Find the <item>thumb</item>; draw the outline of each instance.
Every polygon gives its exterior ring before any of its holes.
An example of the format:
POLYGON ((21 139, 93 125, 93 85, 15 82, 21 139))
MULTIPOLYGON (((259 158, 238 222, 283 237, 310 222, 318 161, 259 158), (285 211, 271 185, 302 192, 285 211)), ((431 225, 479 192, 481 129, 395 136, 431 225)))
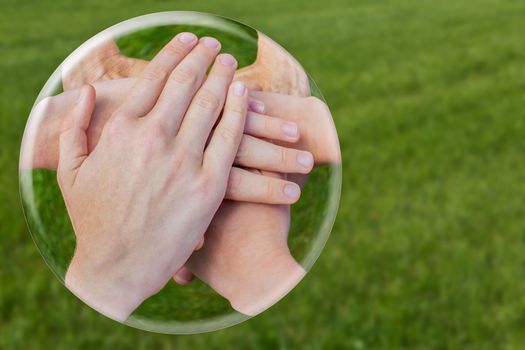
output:
POLYGON ((96 94, 94 88, 90 85, 81 86, 77 101, 70 107, 63 120, 59 141, 59 161, 57 171, 58 175, 58 179, 61 184, 71 186, 80 167, 88 155, 88 148, 86 131, 88 128, 95 106, 96 94))

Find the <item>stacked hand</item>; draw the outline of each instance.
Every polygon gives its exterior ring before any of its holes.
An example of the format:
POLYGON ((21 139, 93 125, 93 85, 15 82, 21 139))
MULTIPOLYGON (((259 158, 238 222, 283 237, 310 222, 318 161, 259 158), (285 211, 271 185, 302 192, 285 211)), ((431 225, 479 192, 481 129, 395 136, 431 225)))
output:
MULTIPOLYGON (((230 179, 233 185, 228 188, 227 198, 267 203, 293 203, 298 199, 300 190, 294 183, 256 174, 238 167, 245 167, 287 173, 308 173, 314 164, 310 152, 301 152, 293 148, 280 146, 261 139, 264 138, 278 141, 295 143, 299 138, 299 131, 296 124, 280 118, 270 117, 250 111, 247 115, 245 130, 234 163, 239 166, 232 169, 230 179)), ((45 99, 37 105, 32 115, 34 129, 38 130, 30 140, 36 140, 34 145, 24 145, 22 168, 39 168, 56 169, 58 162, 58 142, 61 124, 69 112, 68 106, 74 103, 78 95, 78 89, 45 99)), ((96 146, 109 118, 121 105, 136 79, 119 79, 95 83, 96 99, 94 112, 86 132, 88 137, 88 152, 92 151, 96 146)), ((248 100, 253 104, 256 100, 248 100)))
POLYGON ((67 90, 79 88, 86 84, 92 84, 98 81, 116 79, 140 75, 147 65, 147 61, 127 57, 121 54, 116 44, 112 41, 107 41, 101 43, 85 55, 78 61, 71 61, 62 68, 62 78, 64 90, 67 90))
MULTIPOLYGON (((136 69, 122 70, 123 64, 107 64, 94 75, 90 65, 84 73, 71 69, 65 74, 64 87, 73 89, 42 101, 34 108, 23 145, 21 166, 58 169, 58 179, 77 238, 77 247, 66 276, 66 285, 89 305, 118 320, 124 320, 144 300, 158 291, 175 275, 177 281, 184 283, 196 275, 229 300, 235 309, 252 316, 275 302, 302 278, 304 271, 291 255, 287 243, 290 215, 289 206, 300 197, 300 186, 286 179, 286 174, 306 176, 315 163, 339 162, 338 147, 322 138, 322 131, 333 131, 328 108, 317 99, 259 92, 249 92, 241 81, 232 83, 237 63, 230 54, 218 55, 220 43, 212 38, 197 39, 192 33, 181 33, 165 46, 150 63, 124 58, 112 47, 111 62, 127 62, 136 69), (109 72, 112 66, 125 73, 122 79, 107 80, 121 75, 109 72), (79 89, 75 87, 87 82, 92 83, 79 89)), ((97 62, 96 55, 87 58, 97 62)))

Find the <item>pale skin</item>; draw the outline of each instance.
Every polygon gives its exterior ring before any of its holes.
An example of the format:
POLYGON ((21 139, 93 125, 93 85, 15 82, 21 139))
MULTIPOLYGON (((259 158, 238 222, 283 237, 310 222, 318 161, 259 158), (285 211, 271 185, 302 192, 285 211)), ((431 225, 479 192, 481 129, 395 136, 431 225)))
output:
POLYGON ((290 253, 287 242, 290 222, 290 207, 286 205, 272 205, 223 201, 206 232, 206 242, 201 249, 193 253, 184 270, 175 276, 185 282, 194 274, 205 282, 229 301, 234 309, 246 315, 253 316, 263 311, 285 295, 304 277, 305 271, 296 261, 290 253))
MULTIPOLYGON (((250 96, 264 103, 266 115, 273 116, 297 124, 301 134, 300 139, 294 145, 295 148, 309 151, 313 154, 316 165, 327 164, 341 164, 341 159, 336 129, 330 112, 326 104, 318 98, 311 96, 307 97, 293 96, 276 93, 257 91, 250 91, 250 96)), ((276 140, 278 144, 285 145, 289 141, 283 140, 276 140)))
MULTIPOLYGON (((250 89, 250 107, 252 115, 265 115, 275 117, 296 124, 284 127, 290 132, 295 128, 301 131, 300 144, 294 144, 294 148, 310 151, 314 156, 316 164, 340 164, 340 158, 337 137, 331 116, 326 104, 317 98, 310 96, 308 77, 298 62, 288 53, 272 40, 258 31, 258 47, 256 59, 254 63, 235 72, 235 79, 241 79, 250 89)), ((100 45, 78 64, 73 66, 64 73, 64 90, 79 86, 83 83, 93 83, 98 81, 126 77, 136 77, 144 68, 147 62, 122 55, 113 40, 100 45)), ((262 136, 276 141, 281 144, 295 140, 280 139, 274 132, 272 137, 262 136)), ((126 90, 120 82, 122 89, 113 89, 120 91, 126 90)), ((247 121, 248 125, 252 123, 249 116, 247 121)))
POLYGON ((242 137, 248 105, 247 88, 240 82, 232 83, 235 66, 216 60, 221 44, 211 38, 197 39, 193 34, 181 33, 168 43, 151 62, 139 77, 125 100, 106 123, 96 147, 88 154, 87 129, 95 107, 95 90, 90 86, 83 87, 76 102, 64 120, 59 142, 59 159, 57 177, 77 238, 76 250, 65 277, 66 285, 85 302, 112 318, 122 321, 144 300, 159 291, 185 262, 199 243, 224 197, 228 184, 228 177, 242 137), (224 110, 211 137, 210 133, 219 116, 223 105, 224 110), (207 67, 213 63, 209 76, 205 78, 207 67))
MULTIPOLYGON (((325 103, 315 97, 300 97, 260 91, 250 91, 250 109, 248 113, 245 129, 245 134, 261 138, 271 139, 280 145, 308 151, 313 155, 315 164, 340 164, 340 157, 336 131, 329 111, 325 103)), ((41 154, 33 154, 32 159, 26 159, 21 166, 55 169, 57 164, 58 146, 58 134, 64 108, 74 100, 76 95, 76 91, 70 91, 47 99, 40 102, 41 108, 47 111, 39 113, 46 115, 46 122, 39 125, 39 134, 34 138, 40 147, 33 147, 37 150, 42 150, 41 154)), ((88 130, 88 139, 90 151, 95 146, 108 117, 124 99, 136 79, 128 78, 94 83, 97 94, 97 100, 94 115, 88 130)), ((303 172, 299 168, 287 170, 277 169, 261 169, 281 172, 303 172)), ((282 158, 294 159, 293 149, 282 158)), ((247 153, 251 154, 257 150, 253 149, 247 153)), ((265 147, 272 147, 266 144, 265 147)), ((266 152, 270 154, 275 152, 266 152)))
POLYGON ((86 84, 92 84, 98 81, 117 79, 133 76, 138 76, 144 70, 148 63, 147 61, 123 56, 114 41, 110 40, 102 43, 85 55, 80 61, 74 62, 63 67, 62 76, 63 86, 65 91, 78 88, 86 84))
MULTIPOLYGON (((304 271, 291 255, 287 243, 290 214, 288 205, 275 206, 260 204, 224 202, 215 216, 206 234, 206 243, 201 250, 193 254, 186 266, 173 277, 178 284, 186 284, 192 281, 196 275, 229 300, 233 308, 242 313, 253 316, 272 305, 296 285, 304 275, 304 271), (268 256, 262 252, 272 252, 268 256)), ((302 134, 294 147, 312 152, 316 164, 340 164, 340 153, 337 141, 337 136, 329 110, 323 102, 314 97, 299 97, 259 91, 250 91, 251 96, 264 103, 266 113, 298 124, 302 134)), ((306 181, 306 175, 290 174, 297 183, 302 184, 306 181)), ((288 145, 288 141, 276 140, 279 144, 288 145)))
MULTIPOLYGON (((188 263, 189 270, 185 268, 175 275, 177 281, 184 283, 192 278, 191 270, 218 292, 229 299, 235 309, 248 315, 254 315, 268 307, 285 294, 304 276, 304 270, 291 256, 286 242, 289 225, 289 205, 278 206, 224 201, 214 217, 206 233, 206 244, 202 247, 202 240, 196 244, 195 248, 203 248, 198 252, 194 253, 188 263)), ((335 132, 329 112, 324 103, 314 97, 294 97, 286 95, 263 92, 249 92, 255 99, 249 102, 252 111, 248 113, 245 129, 246 134, 272 139, 281 145, 310 151, 314 156, 315 164, 340 163, 339 149, 335 137, 335 144, 328 142, 335 132), (250 124, 267 126, 274 124, 273 130, 283 129, 281 124, 286 121, 292 122, 291 127, 301 131, 300 138, 280 136, 276 132, 264 134, 250 131, 250 124), (265 114, 271 116, 271 120, 264 119, 265 114), (250 123, 250 116, 254 121, 250 123)), ((248 80, 258 71, 254 69, 245 69, 242 74, 248 80)), ((233 181, 228 188, 233 188, 244 181, 233 181)), ((264 173, 266 177, 276 178, 269 173, 264 173)), ((265 169, 284 172, 275 168, 265 169)))
MULTIPOLYGON (((274 116, 276 118, 293 122, 298 125, 301 132, 299 140, 293 143, 293 147, 311 152, 313 154, 316 165, 329 164, 340 164, 341 158, 337 140, 337 135, 330 112, 325 103, 314 97, 307 97, 293 96, 260 91, 250 91, 248 94, 264 104, 264 113, 274 116)), ((180 284, 187 284, 193 280, 194 276, 189 269, 184 268, 175 275, 175 281, 180 284)), ((295 174, 291 174, 287 176, 298 184, 303 185, 306 181, 307 175, 295 174)), ((292 146, 289 141, 276 139, 274 142, 284 146, 292 146)), ((214 266, 209 264, 208 269, 214 270, 214 266)), ((239 262, 240 265, 247 266, 245 262, 239 262)), ((248 255, 252 254, 248 245, 248 255)), ((221 215, 221 209, 216 216, 217 217, 221 215)), ((240 214, 238 221, 243 220, 240 214)), ((263 205, 259 210, 265 210, 263 205)), ((255 208, 253 215, 256 215, 255 208)), ((232 205, 236 208, 240 206, 232 205)), ((269 224, 273 221, 268 220, 269 224)), ((270 234, 265 237, 271 237, 270 234)), ((213 244, 212 240, 209 244, 213 244)))
MULTIPOLYGON (((193 281, 194 274, 230 301, 233 308, 242 313, 252 316, 266 309, 280 299, 301 280, 305 272, 292 256, 287 243, 290 215, 289 205, 270 205, 247 203, 240 203, 225 201, 218 210, 206 234, 206 244, 198 251, 193 254, 186 266, 176 274, 175 279, 180 285, 193 281)), ((298 97, 258 91, 249 93, 265 104, 265 113, 298 123, 302 132, 299 141, 294 143, 294 147, 310 151, 314 156, 316 164, 340 164, 340 155, 335 128, 329 111, 324 103, 313 97, 298 97)), ((296 182, 304 183, 306 175, 291 174, 296 182)), ((286 141, 276 141, 286 146, 286 141)))
MULTIPOLYGON (((257 56, 254 63, 235 72, 235 79, 245 81, 249 89, 277 92, 288 95, 309 96, 310 92, 308 77, 298 62, 281 47, 263 33, 257 32, 258 36, 257 51, 257 56)), ((91 84, 99 81, 138 76, 148 63, 144 60, 127 57, 122 54, 114 41, 109 40, 101 43, 78 61, 71 62, 63 68, 63 84, 64 90, 74 89, 86 84, 91 84)))
MULTIPOLYGON (((228 188, 226 197, 230 199, 266 203, 276 203, 281 204, 292 203, 297 200, 300 193, 296 185, 292 182, 247 172, 239 167, 243 167, 282 172, 306 173, 310 171, 313 165, 313 158, 309 152, 302 152, 293 148, 279 146, 263 140, 262 138, 285 141, 291 143, 297 142, 299 138, 299 129, 295 123, 249 111, 248 113, 243 137, 234 162, 238 167, 233 168, 229 178, 233 185, 228 188)), ((26 138, 23 148, 21 163, 21 168, 39 168, 56 169, 58 162, 58 141, 61 123, 67 114, 69 106, 74 103, 80 92, 76 89, 43 100, 35 107, 30 124, 35 131, 35 135, 26 138)), ((95 110, 87 130, 88 140, 88 152, 92 151, 97 144, 103 129, 110 116, 116 111, 133 85, 136 79, 120 79, 95 83, 96 97, 95 110)), ((250 102, 261 103, 251 98, 250 102)))

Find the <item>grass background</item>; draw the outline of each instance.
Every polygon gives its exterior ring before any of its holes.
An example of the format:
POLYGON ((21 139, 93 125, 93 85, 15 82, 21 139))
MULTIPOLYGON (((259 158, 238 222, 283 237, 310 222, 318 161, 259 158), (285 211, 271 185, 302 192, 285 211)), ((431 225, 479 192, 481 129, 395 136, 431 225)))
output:
POLYGON ((525 98, 525 2, 507 0, 388 1, 326 0, 321 2, 285 1, 150 1, 25 2, 0 0, 0 90, 0 327, 0 349, 179 348, 263 348, 434 349, 525 349, 525 98), (173 336, 152 334, 116 324, 84 306, 59 283, 43 263, 28 234, 19 203, 17 171, 18 150, 25 121, 38 91, 61 60, 83 41, 112 24, 134 16, 163 10, 198 10, 226 15, 251 25, 269 35, 295 55, 320 86, 334 115, 342 148, 344 175, 341 205, 333 233, 319 261, 299 286, 277 305, 256 318, 229 329, 197 336, 173 336))

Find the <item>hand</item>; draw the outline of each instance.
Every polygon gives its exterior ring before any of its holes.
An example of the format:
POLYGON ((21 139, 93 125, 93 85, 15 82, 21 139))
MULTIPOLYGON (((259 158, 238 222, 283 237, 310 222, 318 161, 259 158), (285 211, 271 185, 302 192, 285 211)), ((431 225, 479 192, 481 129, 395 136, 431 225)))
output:
POLYGON ((201 249, 193 253, 184 271, 177 274, 180 282, 188 282, 192 272, 220 294, 229 300, 233 308, 242 313, 252 316, 263 311, 281 298, 301 280, 305 273, 304 269, 294 260, 288 248, 287 241, 290 222, 290 207, 285 205, 270 205, 224 201, 215 215, 205 235, 206 240, 201 249))
POLYGON ((257 56, 255 61, 252 65, 239 69, 235 75, 235 79, 244 81, 250 89, 274 92, 288 95, 301 96, 310 96, 309 78, 297 60, 279 45, 262 33, 258 32, 258 41, 257 56))
MULTIPOLYGON (((312 153, 316 164, 341 164, 341 159, 337 134, 331 114, 325 103, 316 97, 300 97, 267 92, 251 91, 250 96, 264 103, 265 109, 264 113, 270 116, 274 116, 297 124, 301 133, 300 139, 292 146, 298 149, 306 150, 312 153)), ((287 146, 287 141, 279 141, 280 145, 287 146)))
POLYGON ((62 74, 63 90, 69 90, 81 87, 86 84, 92 84, 98 81, 132 77, 140 75, 148 63, 147 61, 123 56, 114 41, 110 40, 102 43, 92 50, 78 61, 70 62, 63 67, 62 74))
MULTIPOLYGON (((288 173, 293 172, 305 174, 310 171, 313 165, 312 157, 309 153, 297 151, 293 148, 279 146, 264 140, 262 138, 293 143, 299 139, 299 129, 295 123, 249 111, 247 116, 245 131, 234 164, 240 166, 233 168, 230 178, 231 183, 225 197, 235 200, 280 204, 294 203, 299 197, 300 190, 289 181, 267 177, 243 170, 238 167, 250 168, 288 173)), ((41 168, 56 169, 58 162, 58 141, 61 122, 67 115, 69 108, 78 97, 79 90, 75 89, 45 99, 36 105, 31 115, 22 147, 21 168, 41 168)), ((89 153, 96 147, 103 129, 109 118, 123 102, 136 79, 118 79, 95 83, 96 99, 95 111, 87 129, 89 153)), ((261 110, 261 102, 252 99, 248 102, 261 110)))
POLYGON ((122 321, 145 299, 157 292, 185 262, 203 237, 205 231, 224 197, 228 181, 228 177, 243 132, 248 100, 246 87, 240 82, 231 84, 236 62, 231 55, 220 55, 213 65, 207 79, 205 72, 220 50, 220 44, 213 38, 203 38, 198 44, 196 37, 188 33, 181 33, 168 43, 151 62, 129 92, 127 98, 106 124, 94 150, 89 155, 86 131, 95 106, 95 90, 88 86, 82 89, 78 99, 64 121, 60 139, 57 177, 77 239, 76 250, 65 277, 66 285, 85 302, 112 318, 122 321), (213 134, 210 138, 211 130, 224 106, 224 110, 213 134))
MULTIPOLYGON (((292 56, 276 43, 265 35, 258 31, 258 39, 257 56, 254 63, 237 71, 234 80, 243 80, 250 89, 277 92, 284 94, 300 96, 310 96, 310 90, 308 77, 301 66, 292 56)), ((86 84, 91 84, 101 80, 108 80, 138 76, 147 65, 147 61, 127 57, 122 54, 114 41, 110 40, 102 43, 77 62, 73 62, 63 68, 63 82, 64 90, 74 89, 86 84)))

